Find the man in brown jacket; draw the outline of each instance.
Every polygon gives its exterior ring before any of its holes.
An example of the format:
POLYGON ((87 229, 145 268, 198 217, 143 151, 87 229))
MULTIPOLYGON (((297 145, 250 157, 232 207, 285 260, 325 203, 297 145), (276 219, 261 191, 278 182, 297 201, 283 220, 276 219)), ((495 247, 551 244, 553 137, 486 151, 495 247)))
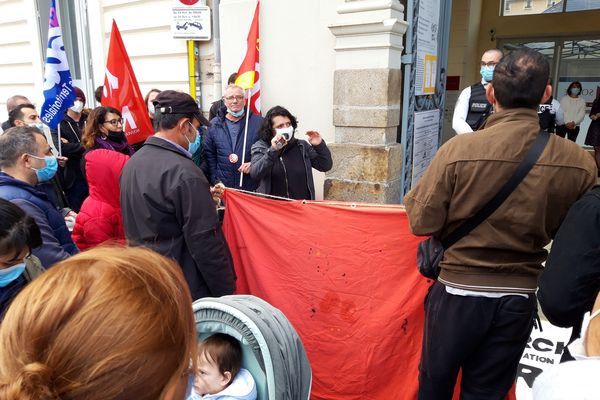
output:
MULTIPOLYGON (((545 247, 556 232, 571 205, 594 185, 597 171, 593 158, 577 145, 552 134, 544 151, 531 171, 502 205, 485 221, 444 252, 439 279, 432 287, 426 301, 426 316, 419 379, 419 399, 451 399, 458 372, 462 368, 461 399, 503 399, 514 381, 519 360, 531 331, 537 306, 535 294, 538 277, 547 254, 545 247)), ((526 48, 513 51, 502 59, 495 69, 493 81, 486 89, 487 99, 496 109, 479 132, 457 136, 441 147, 417 186, 410 191, 404 199, 413 234, 444 238, 483 207, 510 178, 539 133, 538 105, 549 97, 552 89, 548 84, 549 64, 542 54, 526 48)))

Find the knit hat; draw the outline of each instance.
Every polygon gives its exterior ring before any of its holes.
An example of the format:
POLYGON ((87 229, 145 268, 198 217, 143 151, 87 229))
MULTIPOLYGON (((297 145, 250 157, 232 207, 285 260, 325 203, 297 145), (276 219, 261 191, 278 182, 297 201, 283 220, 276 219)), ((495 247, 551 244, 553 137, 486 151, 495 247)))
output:
POLYGON ((84 92, 79 87, 73 86, 73 89, 77 98, 81 98, 85 105, 86 101, 86 98, 84 92))

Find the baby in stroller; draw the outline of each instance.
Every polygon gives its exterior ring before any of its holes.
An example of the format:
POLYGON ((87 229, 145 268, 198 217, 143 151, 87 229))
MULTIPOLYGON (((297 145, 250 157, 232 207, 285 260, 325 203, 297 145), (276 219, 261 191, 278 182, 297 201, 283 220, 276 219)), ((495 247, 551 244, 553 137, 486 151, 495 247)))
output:
POLYGON ((221 333, 215 333, 199 343, 198 371, 195 377, 192 390, 188 400, 212 399, 217 400, 256 400, 257 396, 256 384, 250 372, 245 369, 241 368, 242 356, 242 349, 238 340, 229 335, 221 333))

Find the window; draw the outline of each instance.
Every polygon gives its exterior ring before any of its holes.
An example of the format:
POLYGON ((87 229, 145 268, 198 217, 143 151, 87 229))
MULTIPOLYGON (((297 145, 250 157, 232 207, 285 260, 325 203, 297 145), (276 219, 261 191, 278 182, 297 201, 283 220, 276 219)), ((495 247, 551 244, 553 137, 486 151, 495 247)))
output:
POLYGON ((555 13, 568 12, 587 11, 600 9, 600 0, 501 0, 502 16, 528 15, 555 13))

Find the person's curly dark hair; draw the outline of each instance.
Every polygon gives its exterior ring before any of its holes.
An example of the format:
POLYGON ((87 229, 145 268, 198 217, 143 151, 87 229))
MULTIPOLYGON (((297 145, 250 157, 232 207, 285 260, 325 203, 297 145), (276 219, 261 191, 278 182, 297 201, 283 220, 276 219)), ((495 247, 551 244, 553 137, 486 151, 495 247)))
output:
POLYGON ((275 134, 272 121, 275 116, 281 116, 289 118, 292 126, 294 130, 298 127, 298 122, 295 116, 294 116, 285 108, 281 106, 275 106, 268 110, 264 118, 259 134, 259 138, 265 142, 269 143, 275 134))

